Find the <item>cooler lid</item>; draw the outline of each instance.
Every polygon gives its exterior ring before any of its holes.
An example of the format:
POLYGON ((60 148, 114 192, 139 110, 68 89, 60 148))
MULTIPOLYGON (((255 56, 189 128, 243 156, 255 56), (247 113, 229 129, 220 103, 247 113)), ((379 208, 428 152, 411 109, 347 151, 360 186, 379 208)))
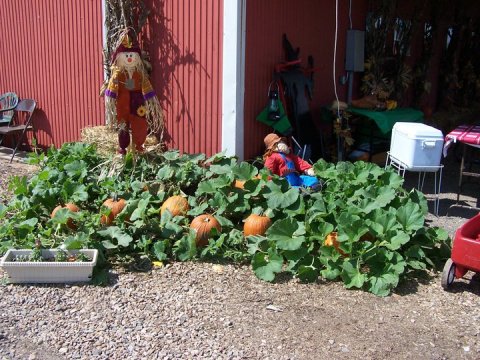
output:
POLYGON ((404 134, 410 138, 417 138, 434 137, 443 139, 442 131, 433 127, 422 123, 404 122, 398 122, 394 124, 393 130, 404 134))

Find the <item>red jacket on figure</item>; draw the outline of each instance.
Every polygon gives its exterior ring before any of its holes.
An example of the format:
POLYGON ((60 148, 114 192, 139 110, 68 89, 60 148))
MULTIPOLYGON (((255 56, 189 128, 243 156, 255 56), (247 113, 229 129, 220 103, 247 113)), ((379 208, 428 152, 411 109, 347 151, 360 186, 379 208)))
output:
MULTIPOLYGON (((291 171, 287 167, 286 161, 282 157, 278 152, 274 152, 268 156, 265 160, 265 166, 273 173, 280 176, 285 176, 291 171)), ((297 171, 301 174, 312 167, 311 165, 300 157, 294 154, 283 154, 285 157, 293 162, 297 171)))

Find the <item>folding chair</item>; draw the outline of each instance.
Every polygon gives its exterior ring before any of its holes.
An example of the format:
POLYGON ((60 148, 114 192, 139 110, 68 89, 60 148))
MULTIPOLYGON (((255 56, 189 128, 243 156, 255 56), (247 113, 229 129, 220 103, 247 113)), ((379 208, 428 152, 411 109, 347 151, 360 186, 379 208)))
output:
POLYGON ((10 160, 10 164, 12 162, 18 148, 24 141, 28 142, 26 135, 27 130, 32 130, 35 139, 35 133, 32 121, 32 116, 35 110, 36 106, 35 100, 29 99, 24 99, 19 101, 17 105, 14 110, 14 114, 11 119, 7 126, 0 127, 0 145, 1 145, 6 135, 13 134, 15 139, 14 144, 12 156, 10 160))
POLYGON ((8 92, 0 96, 0 126, 4 126, 9 124, 14 114, 14 110, 18 103, 18 96, 12 92, 8 92))

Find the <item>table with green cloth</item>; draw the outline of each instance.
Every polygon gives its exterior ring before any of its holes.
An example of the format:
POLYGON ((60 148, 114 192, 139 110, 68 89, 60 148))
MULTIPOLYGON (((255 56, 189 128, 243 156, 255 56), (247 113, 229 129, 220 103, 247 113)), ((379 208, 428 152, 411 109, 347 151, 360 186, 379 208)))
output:
POLYGON ((385 110, 383 111, 359 108, 349 107, 346 111, 352 114, 359 116, 361 121, 356 121, 355 127, 357 128, 354 135, 356 149, 368 152, 370 161, 373 154, 383 152, 388 150, 391 136, 391 132, 396 122, 423 122, 423 112, 412 108, 399 108, 391 110, 385 110))
POLYGON ((393 127, 396 122, 423 122, 423 112, 412 108, 399 108, 391 110, 379 111, 360 108, 350 107, 346 110, 353 114, 360 115, 372 120, 373 120, 381 132, 382 134, 386 135, 390 133, 393 127))

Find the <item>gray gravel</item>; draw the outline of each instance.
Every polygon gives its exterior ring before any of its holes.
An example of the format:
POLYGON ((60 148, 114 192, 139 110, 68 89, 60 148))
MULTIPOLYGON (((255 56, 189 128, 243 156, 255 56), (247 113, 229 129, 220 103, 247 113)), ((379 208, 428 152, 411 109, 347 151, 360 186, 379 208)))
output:
MULTIPOLYGON (((248 266, 220 265, 188 262, 171 264, 145 273, 113 269, 110 274, 110 285, 103 287, 80 285, 0 285, 0 359, 322 359, 385 359, 480 359, 480 283, 472 273, 455 283, 451 292, 441 289, 439 274, 432 273, 423 280, 404 282, 390 297, 380 298, 366 292, 346 290, 341 284, 321 281, 305 285, 284 276, 274 285, 258 280, 248 266)), ((429 224, 444 226, 450 234, 470 216, 466 209, 450 209, 448 218, 445 213, 455 199, 455 193, 442 193, 440 217, 428 216, 429 224)), ((6 199, 5 178, 9 172, 29 172, 23 165, 9 166, 0 159, 0 199, 6 199)), ((455 186, 453 166, 445 190, 455 186)), ((475 203, 475 196, 466 196, 466 203, 475 203)), ((407 186, 414 180, 407 178, 407 186)))

